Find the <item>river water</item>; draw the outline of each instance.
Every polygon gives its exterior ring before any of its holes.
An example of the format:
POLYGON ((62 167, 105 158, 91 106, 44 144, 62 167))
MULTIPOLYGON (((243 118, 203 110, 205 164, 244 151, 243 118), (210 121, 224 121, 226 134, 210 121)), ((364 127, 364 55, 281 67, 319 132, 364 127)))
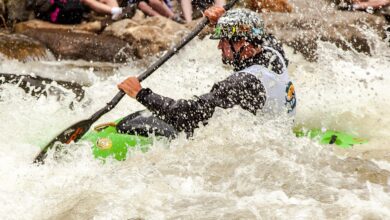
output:
MULTIPOLYGON (((37 167, 31 163, 40 146, 44 145, 60 132, 73 123, 87 118, 108 102, 117 93, 116 84, 129 75, 136 75, 144 69, 131 62, 126 66, 117 66, 110 64, 93 64, 116 69, 114 74, 108 75, 100 72, 99 68, 79 68, 86 63, 79 61, 35 61, 24 63, 9 60, 1 63, 0 68, 2 72, 34 73, 38 75, 76 81, 87 85, 85 97, 80 103, 73 102, 74 96, 70 93, 59 98, 55 96, 33 98, 14 85, 1 85, 0 122, 0 215, 1 219, 273 219, 390 219, 390 195, 389 190, 390 156, 390 52, 384 42, 378 40, 374 45, 372 56, 341 50, 331 44, 322 42, 319 48, 319 59, 317 63, 306 62, 301 55, 293 53, 291 48, 285 47, 290 63, 289 70, 297 91, 298 105, 295 123, 306 126, 342 130, 369 139, 369 143, 345 151, 330 145, 323 146, 308 138, 296 138, 285 118, 267 118, 252 115, 237 108, 226 110, 218 109, 208 125, 197 130, 193 138, 188 140, 183 135, 170 143, 156 141, 147 153, 133 152, 128 160, 120 162, 109 160, 104 163, 91 157, 90 143, 83 142, 69 145, 67 154, 60 160, 55 160, 50 153, 45 165, 37 167)), ((229 75, 232 70, 222 65, 215 41, 195 39, 178 54, 146 80, 142 84, 161 94, 175 98, 190 98, 208 91, 213 83, 229 75)), ((110 121, 143 108, 140 104, 126 96, 115 109, 101 118, 98 123, 110 121)))

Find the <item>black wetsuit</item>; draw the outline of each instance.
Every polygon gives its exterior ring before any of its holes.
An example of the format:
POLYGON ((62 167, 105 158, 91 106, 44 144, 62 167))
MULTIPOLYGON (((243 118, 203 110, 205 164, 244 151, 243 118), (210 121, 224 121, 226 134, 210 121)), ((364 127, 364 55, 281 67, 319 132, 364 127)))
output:
MULTIPOLYGON (((265 89, 261 81, 253 75, 248 73, 243 73, 238 71, 222 81, 215 83, 209 93, 204 94, 191 100, 176 100, 156 94, 150 88, 142 88, 135 98, 142 104, 160 120, 164 121, 178 131, 184 131, 190 135, 193 133, 194 129, 198 127, 199 123, 206 124, 208 119, 212 117, 216 107, 227 109, 237 105, 246 110, 254 114, 265 105, 266 98, 265 89)), ((265 51, 258 55, 250 62, 245 63, 240 69, 243 69, 252 65, 259 64, 268 68, 278 74, 282 73, 283 63, 275 54, 270 51, 265 51)), ((118 124, 117 128, 119 132, 131 133, 132 127, 131 117, 126 118, 118 124)), ((279 43, 270 34, 264 43, 267 46, 279 51, 284 58, 284 53, 279 43)), ((286 64, 287 66, 287 60, 285 59, 286 64)))

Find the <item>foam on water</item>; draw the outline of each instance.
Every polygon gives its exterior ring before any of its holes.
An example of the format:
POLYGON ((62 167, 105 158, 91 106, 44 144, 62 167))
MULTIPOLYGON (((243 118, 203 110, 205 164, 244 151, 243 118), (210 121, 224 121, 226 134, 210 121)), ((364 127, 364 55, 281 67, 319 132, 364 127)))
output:
MULTIPOLYGON (((92 86, 85 88, 87 97, 80 103, 75 103, 73 111, 69 107, 73 97, 65 97, 59 100, 55 97, 32 98, 14 86, 2 86, 0 108, 1 147, 0 158, 0 215, 2 219, 122 219, 140 218, 149 219, 382 219, 390 218, 389 170, 390 164, 381 157, 374 162, 368 159, 346 158, 335 152, 332 146, 323 146, 306 138, 296 138, 285 118, 268 118, 252 115, 237 108, 226 110, 218 109, 208 125, 197 130, 193 138, 187 140, 183 135, 170 143, 155 142, 148 153, 132 152, 130 159, 122 162, 108 160, 105 164, 92 158, 89 143, 83 142, 69 145, 61 160, 54 160, 51 153, 45 165, 39 167, 30 164, 39 147, 74 122, 85 119, 102 107, 116 94, 116 84, 129 75, 137 74, 141 70, 134 67, 122 67, 117 70, 117 74, 102 81, 90 70, 77 70, 92 86)), ((323 42, 318 63, 309 63, 286 47, 287 55, 291 63, 289 70, 297 89, 298 105, 296 123, 311 127, 323 127, 344 130, 374 140, 365 146, 356 146, 353 152, 362 149, 369 152, 379 151, 389 156, 389 117, 389 69, 390 61, 383 48, 377 48, 373 57, 345 51, 323 42)), ((195 40, 175 57, 146 80, 142 84, 161 94, 175 98, 187 98, 207 92, 213 83, 229 75, 232 71, 220 65, 220 55, 216 49, 216 42, 195 40)), ((143 108, 140 104, 126 96, 117 107, 100 119, 98 123, 112 120, 143 108)), ((15 71, 26 71, 26 65, 11 61, 15 71)))

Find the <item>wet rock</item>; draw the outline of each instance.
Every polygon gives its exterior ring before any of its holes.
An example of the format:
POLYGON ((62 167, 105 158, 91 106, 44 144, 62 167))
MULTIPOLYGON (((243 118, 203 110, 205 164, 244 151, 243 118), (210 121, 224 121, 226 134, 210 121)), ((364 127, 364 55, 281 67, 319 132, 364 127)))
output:
POLYGON ((324 1, 316 1, 315 4, 311 1, 303 0, 294 0, 294 12, 289 14, 271 13, 264 13, 263 16, 268 31, 276 36, 281 42, 293 47, 298 52, 302 53, 307 60, 314 61, 317 59, 317 45, 319 40, 330 42, 345 50, 351 50, 368 54, 371 54, 371 45, 374 44, 371 36, 364 31, 370 28, 380 36, 384 38, 386 22, 383 17, 377 16, 362 12, 351 12, 339 11, 329 5, 324 1))
POLYGON ((57 30, 65 30, 75 32, 91 32, 96 33, 100 31, 102 27, 101 26, 101 22, 99 21, 85 23, 81 24, 73 25, 68 25, 54 24, 52 23, 34 19, 35 20, 31 20, 23 22, 18 23, 14 26, 14 30, 16 33, 20 33, 31 29, 45 29, 50 30, 48 29, 57 30))
POLYGON ((97 61, 118 62, 123 62, 131 58, 143 58, 147 56, 156 54, 164 50, 168 49, 169 45, 179 40, 186 31, 180 31, 180 25, 176 26, 168 19, 158 18, 139 19, 140 23, 127 19, 117 22, 106 28, 104 35, 91 34, 91 32, 98 32, 102 29, 99 21, 78 25, 59 25, 37 20, 33 20, 16 24, 14 28, 16 33, 21 33, 32 38, 36 39, 49 48, 57 58, 66 59, 80 59, 97 61))
POLYGON ((151 26, 155 26, 161 29, 163 34, 169 39, 168 43, 172 44, 173 43, 177 42, 183 37, 190 31, 187 27, 182 25, 175 22, 170 19, 163 17, 150 17, 146 19, 145 19, 140 22, 141 25, 151 26))
MULTIPOLYGON (((134 17, 116 22, 108 26, 100 36, 92 33, 100 33, 102 26, 99 21, 78 25, 60 25, 34 20, 17 24, 14 29, 16 33, 22 33, 40 41, 51 50, 57 58, 115 62, 122 62, 130 58, 144 58, 148 56, 157 54, 179 41, 196 23, 185 25, 180 25, 164 17, 146 17, 138 10, 134 17)), ((369 27, 384 38, 386 22, 382 17, 362 12, 352 12, 338 11, 325 0, 314 1, 306 0, 289 0, 270 1, 262 0, 258 1, 248 0, 248 4, 252 4, 255 10, 268 11, 294 11, 290 13, 283 13, 267 12, 262 14, 268 31, 273 34, 284 43, 294 48, 296 52, 302 53, 307 60, 314 61, 318 58, 317 49, 319 41, 327 41, 333 43, 342 49, 371 54, 371 46, 375 43, 370 35, 365 32, 369 27)))
POLYGON ((162 17, 149 17, 141 19, 127 19, 120 21, 114 23, 105 29, 103 33, 105 35, 115 36, 120 38, 130 43, 137 52, 137 57, 144 58, 151 55, 154 55, 162 51, 168 49, 172 45, 178 42, 189 30, 185 26, 177 24, 169 19, 162 17))
POLYGON ((32 13, 31 11, 26 10, 26 1, 24 0, 7 0, 6 3, 8 18, 8 20, 13 21, 24 21, 28 19, 32 13))
POLYGON ((126 62, 129 58, 133 58, 136 54, 134 49, 131 48, 127 42, 113 36, 99 35, 88 33, 77 33, 63 30, 41 29, 27 29, 21 33, 39 41, 52 51, 57 58, 62 59, 81 59, 89 61, 114 62, 126 62))
MULTIPOLYGON (((316 61, 318 58, 317 50, 319 41, 323 41, 332 43, 345 50, 350 50, 363 53, 370 54, 372 46, 376 43, 369 32, 372 31, 384 39, 386 35, 385 27, 387 26, 385 18, 363 12, 354 12, 340 11, 333 7, 324 0, 313 1, 309 0, 289 0, 293 8, 292 13, 282 13, 270 12, 262 13, 267 32, 271 33, 284 44, 292 47, 297 52, 301 53, 308 61, 316 61)), ((212 33, 214 29, 206 27, 200 35, 201 38, 208 34, 212 33)))
POLYGON ((105 28, 104 32, 102 33, 104 34, 117 36, 118 37, 125 36, 128 28, 132 28, 137 26, 139 25, 138 22, 135 21, 131 19, 125 19, 118 21, 105 28))
POLYGON ((104 34, 107 36, 115 36, 130 43, 136 51, 137 57, 141 58, 145 58, 147 56, 155 54, 159 52, 168 48, 168 38, 161 33, 162 31, 161 29, 155 26, 151 26, 141 25, 129 19, 126 19, 115 23, 105 29, 104 34))
POLYGON ((130 19, 138 23, 141 22, 146 18, 145 14, 141 11, 140 10, 136 10, 136 12, 132 18, 130 19))
POLYGON ((241 5, 254 11, 263 12, 291 12, 293 7, 289 4, 288 0, 245 0, 241 2, 238 3, 241 5))
POLYGON ((0 15, 4 16, 6 11, 5 8, 4 0, 0 0, 0 15))
POLYGON ((281 30, 277 33, 271 31, 277 38, 279 40, 283 43, 293 48, 295 52, 299 52, 303 55, 306 60, 311 61, 316 61, 318 57, 317 50, 317 42, 318 38, 317 34, 314 33, 310 31, 283 31, 281 30))
POLYGON ((97 61, 118 62, 124 62, 130 58, 143 58, 160 53, 162 51, 166 50, 173 44, 179 41, 189 30, 184 26, 177 24, 169 19, 161 17, 153 17, 143 18, 140 13, 132 19, 125 19, 114 23, 105 28, 104 32, 101 35, 93 34, 101 31, 102 26, 99 21, 76 25, 62 25, 36 20, 32 20, 16 24, 14 28, 15 32, 23 34, 39 41, 52 51, 57 58, 66 59, 80 59, 97 61))
POLYGON ((8 59, 16 59, 20 61, 38 60, 42 60, 42 59, 46 60, 54 58, 52 54, 47 50, 45 46, 38 41, 32 39, 23 35, 17 34, 5 35, 7 34, 0 34, 0 53, 8 59))
POLYGON ((151 26, 141 25, 143 26, 132 27, 134 28, 127 29, 129 34, 127 39, 133 42, 135 47, 137 50, 137 55, 142 58, 156 54, 164 50, 168 50, 170 39, 162 33, 161 34, 161 29, 155 26, 151 26))

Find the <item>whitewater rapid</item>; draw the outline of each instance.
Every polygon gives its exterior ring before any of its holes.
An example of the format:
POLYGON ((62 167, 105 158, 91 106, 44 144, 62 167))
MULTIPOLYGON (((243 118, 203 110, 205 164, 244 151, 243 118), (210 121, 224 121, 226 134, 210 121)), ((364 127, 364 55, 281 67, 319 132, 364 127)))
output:
MULTIPOLYGON (((285 47, 290 64, 289 71, 295 85, 298 100, 297 115, 294 123, 306 126, 342 130, 369 139, 369 143, 349 150, 341 150, 329 145, 323 146, 306 138, 296 138, 285 118, 265 118, 253 115, 237 108, 226 110, 218 109, 208 125, 197 130, 193 138, 187 139, 182 135, 170 143, 155 142, 148 153, 144 154, 134 150, 126 161, 107 160, 104 164, 93 158, 89 143, 82 142, 68 146, 68 153, 60 160, 55 160, 50 153, 45 165, 37 167, 31 163, 40 146, 44 145, 60 132, 73 123, 87 118, 103 106, 117 93, 116 84, 128 76, 139 74, 143 69, 132 63, 126 66, 106 64, 115 69, 115 74, 108 76, 92 68, 65 67, 66 61, 20 63, 16 61, 3 61, 0 66, 2 72, 32 73, 42 76, 75 81, 85 84, 85 98, 79 103, 74 101, 71 93, 60 98, 53 96, 33 98, 12 84, 0 86, 0 193, 0 219, 256 219, 390 219, 390 197, 389 188, 390 164, 388 158, 390 154, 390 74, 389 70, 390 60, 389 50, 385 43, 378 40, 372 56, 342 50, 329 43, 320 42, 318 63, 310 63, 304 60, 300 54, 294 54, 291 48, 285 47)), ((232 71, 221 63, 216 41, 195 39, 178 54, 142 83, 156 92, 174 98, 189 98, 209 91, 213 83, 229 75, 232 71)), ((126 96, 111 112, 103 116, 96 124, 114 120, 144 107, 126 96)))

